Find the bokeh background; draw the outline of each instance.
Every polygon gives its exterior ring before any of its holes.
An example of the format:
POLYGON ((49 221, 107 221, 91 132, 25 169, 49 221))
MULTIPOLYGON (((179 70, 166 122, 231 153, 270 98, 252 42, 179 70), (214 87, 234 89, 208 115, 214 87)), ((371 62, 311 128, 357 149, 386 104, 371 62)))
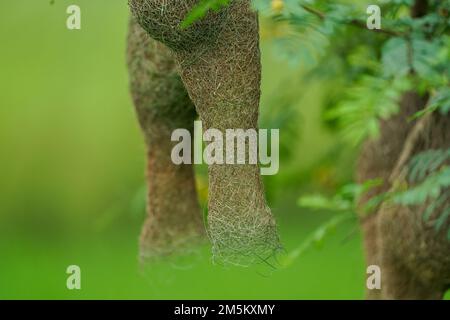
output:
MULTIPOLYGON (((155 263, 142 270, 138 264, 138 237, 145 213, 145 187, 144 180, 145 150, 129 94, 125 55, 128 9, 126 0, 55 0, 0 1, 0 299, 91 299, 95 298, 126 299, 363 299, 365 287, 365 269, 360 233, 354 220, 341 224, 322 242, 308 249, 288 266, 271 269, 266 267, 244 268, 226 267, 213 264, 207 243, 191 256, 155 263), (82 12, 82 30, 72 32, 66 28, 66 7, 78 3, 82 12), (66 288, 66 267, 72 264, 80 265, 82 275, 82 289, 71 291, 66 288)), ((331 125, 323 122, 323 109, 333 84, 308 79, 301 64, 293 63, 278 53, 270 39, 273 29, 262 21, 263 72, 261 126, 281 129, 281 161, 279 175, 265 177, 268 199, 278 222, 282 241, 287 252, 295 250, 333 213, 307 210, 297 205, 299 195, 316 190, 333 192, 339 185, 352 179, 356 149, 348 148, 343 153, 331 125)), ((207 184, 205 168, 198 166, 197 181, 202 204, 206 206, 207 184)))

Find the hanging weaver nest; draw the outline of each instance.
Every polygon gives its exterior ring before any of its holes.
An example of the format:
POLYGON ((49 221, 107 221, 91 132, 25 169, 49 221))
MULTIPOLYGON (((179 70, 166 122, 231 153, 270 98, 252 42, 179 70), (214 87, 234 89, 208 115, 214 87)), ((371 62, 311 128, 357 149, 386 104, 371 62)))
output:
POLYGON ((226 8, 217 12, 210 12, 202 20, 195 22, 191 27, 181 30, 180 25, 184 19, 194 6, 198 4, 199 0, 129 0, 130 7, 133 14, 137 19, 139 23, 149 34, 154 39, 160 41, 172 49, 177 51, 184 50, 188 51, 200 45, 206 46, 210 43, 214 42, 221 29, 222 24, 220 22, 225 20, 228 12, 226 8))
MULTIPOLYGON (((174 55, 179 73, 188 92, 203 122, 204 129, 215 128, 223 132, 227 129, 256 129, 258 124, 261 72, 258 23, 257 14, 250 9, 250 0, 233 0, 231 5, 216 12, 209 12, 206 16, 186 29, 180 29, 180 24, 192 8, 197 4, 199 0, 130 0, 130 7, 138 22, 149 35, 171 49, 174 55)), ((209 167, 208 234, 213 246, 214 260, 228 264, 247 265, 265 261, 281 249, 274 219, 265 202, 263 185, 257 165, 230 165, 213 165, 209 167)))

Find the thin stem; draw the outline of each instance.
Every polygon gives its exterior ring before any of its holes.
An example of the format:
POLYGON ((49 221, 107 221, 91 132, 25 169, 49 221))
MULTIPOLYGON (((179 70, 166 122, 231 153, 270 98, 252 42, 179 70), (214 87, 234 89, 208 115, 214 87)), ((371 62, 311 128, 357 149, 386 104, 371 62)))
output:
MULTIPOLYGON (((306 11, 318 17, 319 19, 324 20, 326 19, 326 14, 314 8, 310 7, 306 5, 301 5, 302 8, 306 11)), ((388 35, 397 37, 404 36, 407 34, 400 32, 388 29, 375 29, 373 30, 369 30, 379 33, 387 34, 388 35)), ((366 25, 362 22, 356 19, 352 19, 347 22, 350 25, 360 28, 368 30, 366 25)))

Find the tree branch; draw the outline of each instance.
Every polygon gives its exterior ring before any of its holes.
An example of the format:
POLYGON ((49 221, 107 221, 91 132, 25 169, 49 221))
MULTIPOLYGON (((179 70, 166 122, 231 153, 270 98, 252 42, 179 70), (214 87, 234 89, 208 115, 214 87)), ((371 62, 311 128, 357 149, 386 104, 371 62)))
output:
MULTIPOLYGON (((306 5, 300 5, 304 10, 318 17, 319 19, 324 20, 326 19, 326 14, 314 8, 310 7, 306 5)), ((387 29, 375 29, 373 30, 369 30, 375 32, 397 37, 405 36, 407 34, 400 32, 396 31, 387 29)), ((350 25, 360 28, 368 30, 366 25, 362 22, 356 19, 353 19, 346 22, 350 25)))

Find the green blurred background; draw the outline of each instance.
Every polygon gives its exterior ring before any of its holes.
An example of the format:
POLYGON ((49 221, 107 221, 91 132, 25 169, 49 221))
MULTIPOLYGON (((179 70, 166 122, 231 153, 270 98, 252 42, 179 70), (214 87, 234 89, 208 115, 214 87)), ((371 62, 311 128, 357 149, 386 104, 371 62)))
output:
MULTIPOLYGON (((112 299, 227 299, 360 299, 364 298, 365 268, 360 234, 354 221, 340 225, 320 248, 312 248, 287 267, 273 270, 264 267, 244 268, 224 267, 212 263, 208 244, 201 248, 193 256, 155 263, 142 271, 138 264, 138 237, 144 217, 144 181, 145 149, 129 96, 125 54, 128 11, 126 0, 56 0, 52 6, 49 0, 0 1, 0 299, 32 298, 73 299, 107 298, 112 299), (66 27, 66 7, 71 4, 79 4, 82 12, 82 30, 70 32, 66 27), (66 287, 66 267, 72 264, 80 265, 82 275, 81 290, 70 291, 66 287)), ((262 127, 280 127, 282 146, 280 172, 277 176, 265 177, 268 199, 279 224, 281 238, 287 252, 294 250, 324 221, 330 218, 330 213, 308 211, 297 206, 297 198, 306 191, 319 190, 333 191, 342 182, 351 180, 355 149, 338 155, 335 134, 321 122, 326 90, 334 85, 304 80, 301 66, 288 63, 273 48, 268 36, 272 30, 262 23, 263 93, 261 105, 262 127)), ((198 167, 198 185, 202 206, 206 204, 207 181, 204 167, 198 167)))

